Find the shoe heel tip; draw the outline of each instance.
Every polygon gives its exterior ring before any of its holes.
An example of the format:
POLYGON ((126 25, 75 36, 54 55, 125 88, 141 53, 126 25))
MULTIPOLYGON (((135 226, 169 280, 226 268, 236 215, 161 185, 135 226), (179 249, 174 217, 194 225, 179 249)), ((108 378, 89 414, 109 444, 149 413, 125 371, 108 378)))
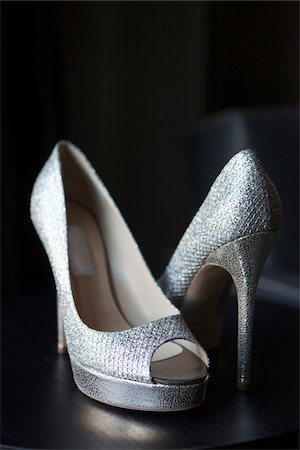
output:
POLYGON ((237 389, 241 391, 245 391, 249 390, 250 386, 250 383, 247 383, 237 382, 237 389))
POLYGON ((58 345, 57 348, 57 353, 60 354, 65 354, 67 351, 67 347, 64 345, 58 345))

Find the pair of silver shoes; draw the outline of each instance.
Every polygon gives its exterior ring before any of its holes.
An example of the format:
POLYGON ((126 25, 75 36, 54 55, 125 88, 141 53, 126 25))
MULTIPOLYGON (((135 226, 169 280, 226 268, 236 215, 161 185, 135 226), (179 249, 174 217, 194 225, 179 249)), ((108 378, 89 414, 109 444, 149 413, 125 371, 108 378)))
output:
POLYGON ((197 406, 204 401, 208 377, 209 362, 206 351, 218 346, 221 334, 222 321, 219 302, 232 279, 237 291, 238 313, 238 354, 237 377, 238 388, 245 389, 249 386, 252 331, 256 286, 262 267, 282 224, 281 206, 277 191, 252 151, 246 150, 239 152, 229 161, 212 186, 205 200, 182 238, 158 284, 153 278, 132 235, 107 190, 81 151, 69 142, 59 142, 39 174, 33 188, 31 199, 31 218, 46 251, 53 271, 57 293, 58 333, 58 350, 62 353, 67 347, 76 385, 86 395, 102 402, 124 408, 161 411, 181 410, 197 406))

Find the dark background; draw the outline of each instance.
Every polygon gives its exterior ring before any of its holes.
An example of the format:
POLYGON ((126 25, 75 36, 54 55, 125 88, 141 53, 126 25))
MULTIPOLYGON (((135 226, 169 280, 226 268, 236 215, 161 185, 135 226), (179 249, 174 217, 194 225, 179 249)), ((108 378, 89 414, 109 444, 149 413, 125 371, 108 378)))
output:
POLYGON ((25 2, 1 1, 2 171, 2 294, 6 301, 2 302, 1 391, 1 444, 22 448, 299 448, 299 372, 299 319, 297 282, 298 193, 299 121, 297 117, 299 94, 299 2, 278 1, 240 2, 25 2), (282 235, 268 262, 270 271, 260 278, 254 338, 253 387, 247 394, 237 391, 235 385, 236 355, 236 303, 229 301, 222 342, 218 351, 211 354, 211 379, 204 408, 178 413, 157 415, 117 409, 91 400, 81 394, 74 385, 67 355, 56 354, 55 293, 49 262, 29 219, 29 201, 33 182, 56 142, 64 137, 82 148, 113 195, 155 275, 159 275, 218 172, 233 153, 252 143, 279 190, 284 208, 284 225, 282 235))
MULTIPOLYGON (((106 184, 124 215, 154 273, 158 276, 166 263, 169 250, 174 247, 197 209, 186 154, 186 139, 194 125, 207 115, 227 108, 263 105, 274 106, 296 105, 298 101, 299 2, 262 2, 53 2, 1 2, 2 49, 2 292, 6 298, 41 293, 53 289, 47 258, 29 220, 29 201, 31 188, 37 174, 57 140, 67 138, 82 148, 106 184)), ((208 166, 206 175, 213 179, 218 173, 211 173, 208 166)), ((290 177, 285 174, 287 186, 290 177)))

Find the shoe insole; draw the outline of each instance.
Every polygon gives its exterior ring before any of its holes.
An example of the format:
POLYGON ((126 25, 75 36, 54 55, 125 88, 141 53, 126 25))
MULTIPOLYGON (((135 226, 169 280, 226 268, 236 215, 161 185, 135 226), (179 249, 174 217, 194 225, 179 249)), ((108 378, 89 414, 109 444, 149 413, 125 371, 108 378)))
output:
MULTIPOLYGON (((117 278, 112 275, 113 268, 109 267, 109 259, 107 255, 109 249, 105 248, 100 228, 96 220, 89 210, 75 202, 69 201, 67 205, 69 258, 72 288, 75 302, 79 315, 86 325, 93 329, 101 331, 122 331, 132 327, 129 320, 124 317, 114 289, 114 283, 117 283, 117 278)), ((151 372, 154 382, 165 383, 193 383, 206 377, 207 373, 206 365, 200 358, 180 344, 172 341, 163 345, 155 352, 151 365, 151 372)))
POLYGON ((192 281, 187 291, 183 304, 181 312, 189 327, 198 341, 207 350, 211 350, 218 347, 221 337, 223 320, 226 301, 228 297, 232 279, 229 273, 222 268, 211 264, 205 264, 198 272, 192 281))

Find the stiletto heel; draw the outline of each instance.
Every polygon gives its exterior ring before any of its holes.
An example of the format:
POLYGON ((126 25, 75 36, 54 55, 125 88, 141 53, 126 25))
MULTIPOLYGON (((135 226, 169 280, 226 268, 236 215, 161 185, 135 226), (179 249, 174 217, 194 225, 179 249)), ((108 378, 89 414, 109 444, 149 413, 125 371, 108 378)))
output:
POLYGON ((64 329, 63 318, 59 304, 59 300, 57 298, 57 352, 61 354, 66 353, 67 349, 67 347, 64 329))
POLYGON ((280 233, 279 232, 264 232, 238 239, 219 248, 209 255, 205 263, 221 267, 227 271, 231 276, 236 288, 238 308, 238 325, 237 356, 237 388, 241 390, 247 390, 250 385, 251 353, 252 345, 253 325, 257 284, 263 266, 273 244, 280 233))
POLYGON ((240 390, 248 389, 250 381, 250 362, 254 308, 257 282, 264 263, 270 251, 272 245, 282 226, 282 211, 280 199, 275 187, 252 150, 243 150, 235 155, 225 166, 213 184, 206 198, 179 243, 159 282, 161 287, 170 300, 179 307, 192 332, 207 351, 218 347, 222 332, 224 302, 219 302, 232 279, 236 287, 238 302, 238 364, 237 385, 240 390))

